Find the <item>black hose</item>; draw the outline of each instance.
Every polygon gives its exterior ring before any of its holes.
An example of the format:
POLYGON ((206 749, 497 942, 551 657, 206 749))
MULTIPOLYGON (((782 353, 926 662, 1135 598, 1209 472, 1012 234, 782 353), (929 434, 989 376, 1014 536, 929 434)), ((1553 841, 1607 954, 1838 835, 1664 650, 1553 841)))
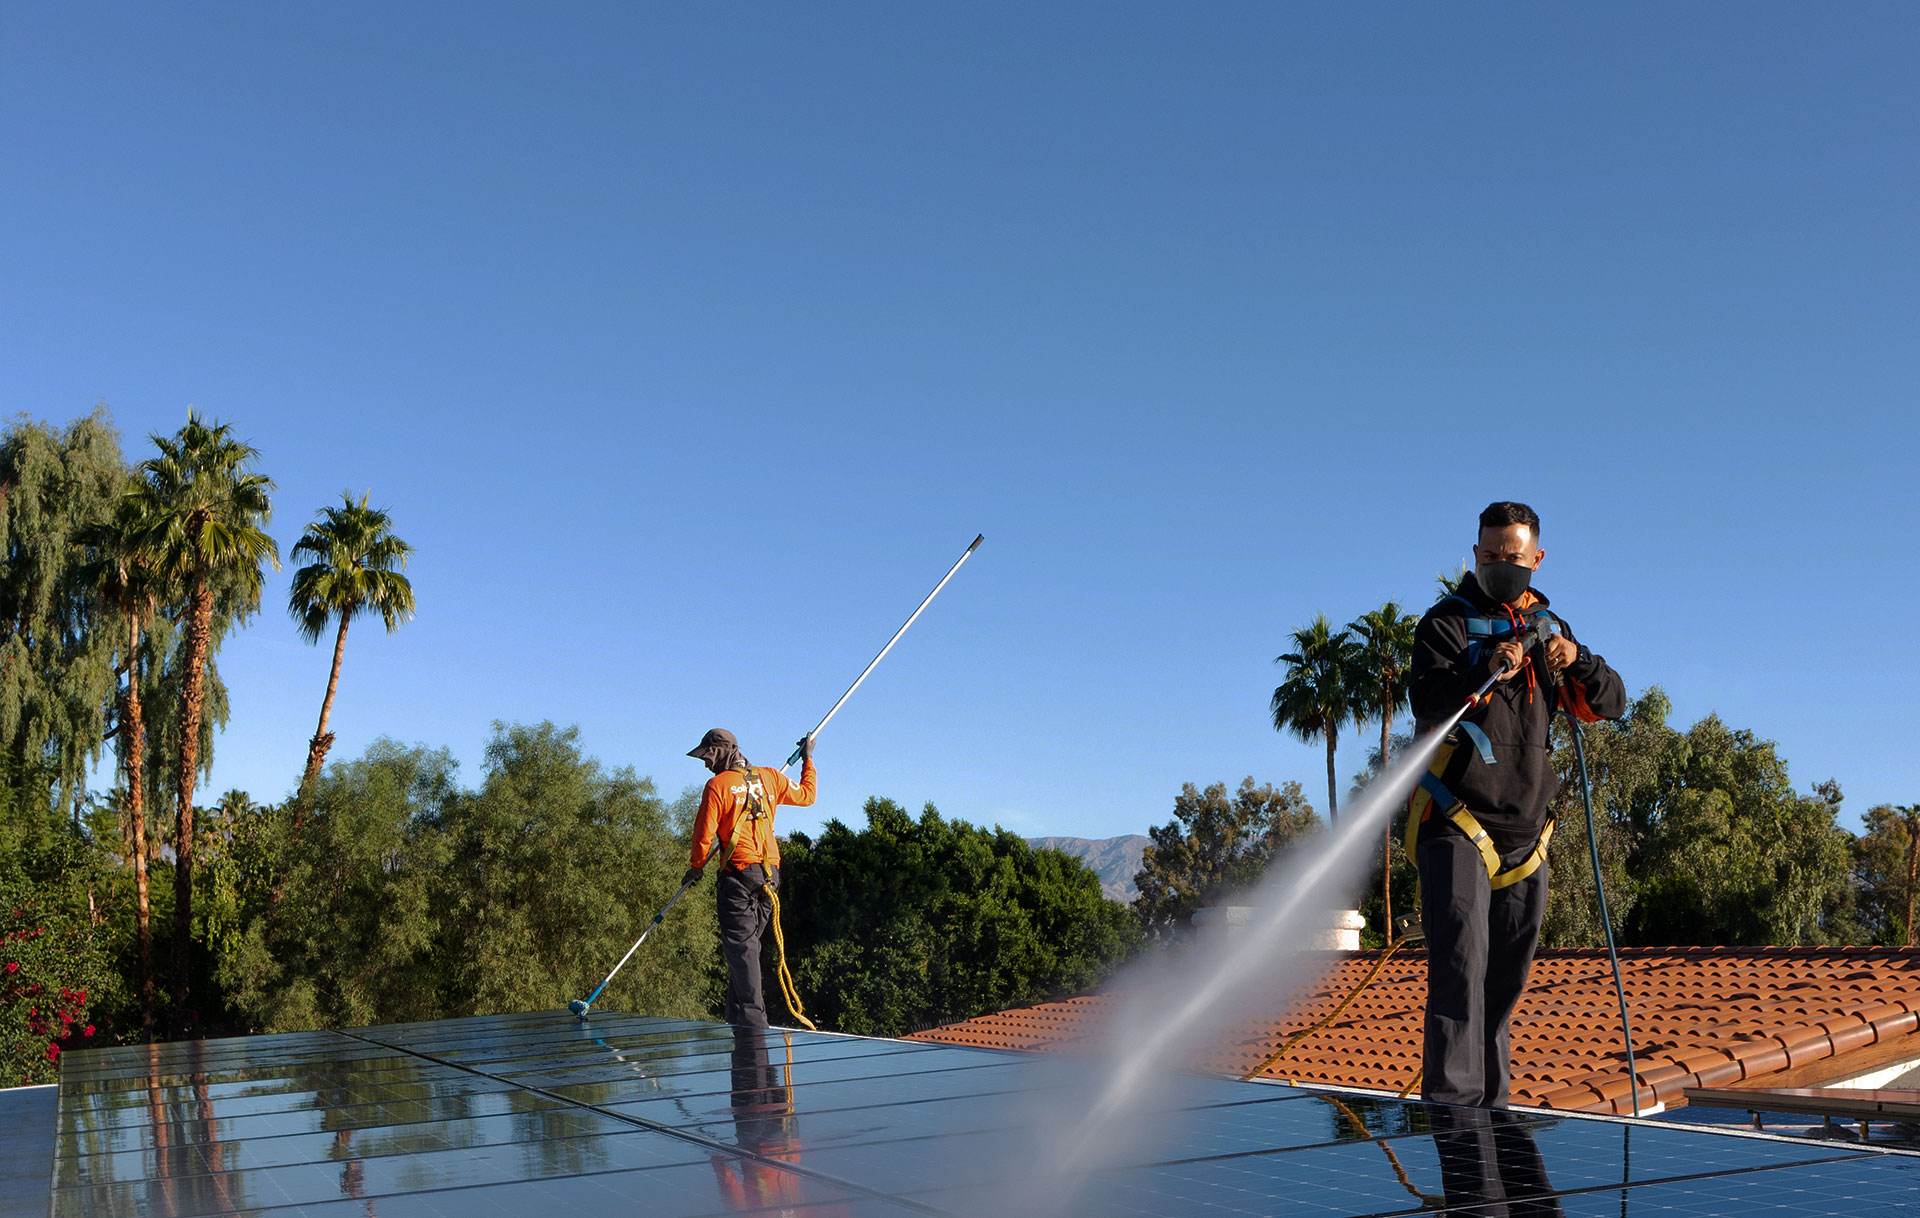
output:
POLYGON ((1598 845, 1590 782, 1582 732, 1578 721, 1570 713, 1566 717, 1575 746, 1589 837, 1590 852, 1600 913, 1620 1011, 1629 1077, 1633 1114, 1637 1119, 1641 1114, 1638 1093, 1639 1087, 1634 1055, 1630 1021, 1616 946, 1612 929, 1598 845))

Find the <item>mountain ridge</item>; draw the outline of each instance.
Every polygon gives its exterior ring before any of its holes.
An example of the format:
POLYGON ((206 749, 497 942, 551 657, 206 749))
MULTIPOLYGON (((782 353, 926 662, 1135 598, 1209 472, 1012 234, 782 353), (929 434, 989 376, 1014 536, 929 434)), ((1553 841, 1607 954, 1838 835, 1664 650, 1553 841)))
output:
POLYGON ((1055 849, 1082 859, 1099 877, 1105 896, 1129 904, 1138 894, 1133 881, 1141 866, 1144 848, 1152 842, 1146 835, 1131 834, 1102 839, 1056 836, 1025 838, 1034 848, 1055 849))

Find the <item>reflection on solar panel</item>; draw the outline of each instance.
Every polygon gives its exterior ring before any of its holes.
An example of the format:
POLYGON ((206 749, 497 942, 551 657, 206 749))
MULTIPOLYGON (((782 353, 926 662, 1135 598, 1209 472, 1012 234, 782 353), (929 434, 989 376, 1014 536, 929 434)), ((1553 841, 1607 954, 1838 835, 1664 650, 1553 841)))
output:
MULTIPOLYGON (((408 1216, 789 1214, 826 1216, 1048 1212, 1049 1183, 1019 1179, 1039 1107, 1022 1096, 1046 1070, 1035 1057, 916 1043, 773 1031, 598 1013, 589 1025, 557 1012, 74 1053, 61 1071, 52 1214, 279 1214, 408 1216)), ((1439 1209, 1470 1215, 1867 1215, 1907 1207, 1920 1187, 1920 1158, 1840 1147, 1532 1113, 1494 1114, 1248 1083, 1196 1079, 1184 1092, 1162 1096, 1167 1136, 1139 1161, 1101 1172, 1072 1199, 1069 1212, 1137 1215, 1260 1214, 1375 1215, 1439 1209)))

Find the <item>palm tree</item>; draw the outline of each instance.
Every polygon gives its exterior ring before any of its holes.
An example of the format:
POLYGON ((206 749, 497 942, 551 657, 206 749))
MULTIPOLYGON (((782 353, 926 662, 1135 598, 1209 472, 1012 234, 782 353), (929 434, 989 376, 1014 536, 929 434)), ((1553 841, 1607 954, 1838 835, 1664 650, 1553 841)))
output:
POLYGON ((1295 650, 1277 657, 1275 663, 1286 664, 1285 680, 1273 693, 1270 708, 1275 731, 1289 731, 1305 742, 1323 738, 1326 744, 1330 823, 1337 823, 1335 756, 1339 728, 1355 714, 1353 693, 1356 646, 1346 630, 1335 631, 1323 612, 1308 626, 1290 633, 1295 650))
POLYGON ((1920 805, 1909 805, 1902 807, 1897 807, 1893 810, 1901 816, 1907 831, 1908 859, 1905 946, 1914 946, 1916 941, 1914 921, 1915 917, 1917 885, 1920 885, 1920 805))
POLYGON ((154 978, 151 952, 149 853, 144 794, 146 728, 141 696, 141 651, 146 632, 164 600, 162 584, 136 540, 150 524, 140 518, 140 504, 129 495, 118 503, 113 519, 92 525, 79 538, 91 557, 82 570, 83 583, 94 590, 109 611, 123 617, 126 634, 118 673, 126 676, 118 727, 121 738, 121 762, 128 782, 122 808, 132 827, 131 854, 135 872, 136 918, 142 1027, 149 1043, 154 1033, 154 978))
POLYGON ((370 492, 356 503, 346 492, 341 506, 324 508, 291 550, 291 558, 312 557, 315 561, 295 571, 288 606, 304 638, 316 645, 331 620, 339 619, 332 665, 296 802, 296 831, 306 796, 318 774, 334 738, 328 729, 331 708, 336 695, 349 623, 357 615, 377 611, 390 634, 415 613, 415 602, 410 580, 401 572, 414 548, 393 534, 389 513, 369 507, 370 492))
POLYGON ((279 567, 278 547, 263 528, 271 516, 271 479, 249 470, 259 453, 234 437, 229 424, 209 424, 190 408, 187 423, 174 437, 151 436, 160 454, 137 467, 142 481, 131 494, 143 523, 135 538, 160 578, 184 591, 180 740, 175 787, 175 880, 173 1000, 176 1020, 184 1019, 188 992, 195 842, 193 794, 198 763, 207 665, 215 631, 216 598, 226 619, 243 620, 259 607, 263 562, 279 567))
POLYGON ((1462 585, 1469 572, 1468 564, 1462 559, 1455 571, 1450 573, 1444 571, 1436 573, 1436 583, 1443 598, 1459 594, 1462 585))
MULTIPOLYGON (((1380 766, 1383 775, 1389 766, 1392 720, 1409 702, 1409 677, 1415 629, 1419 619, 1404 612, 1396 602, 1390 600, 1377 609, 1364 614, 1346 627, 1358 639, 1355 670, 1357 691, 1366 697, 1355 706, 1356 721, 1377 713, 1381 729, 1380 766)), ((1392 851, 1392 825, 1390 820, 1383 828, 1383 892, 1386 933, 1391 938, 1393 930, 1391 891, 1392 851)))

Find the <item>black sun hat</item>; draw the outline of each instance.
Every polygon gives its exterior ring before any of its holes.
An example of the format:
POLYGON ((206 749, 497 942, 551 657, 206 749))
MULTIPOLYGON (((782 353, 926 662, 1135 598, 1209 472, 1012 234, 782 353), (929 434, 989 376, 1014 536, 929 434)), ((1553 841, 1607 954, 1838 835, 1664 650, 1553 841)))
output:
POLYGON ((696 747, 688 752, 686 756, 704 759, 703 755, 716 748, 738 749, 738 740, 732 733, 724 729, 715 728, 707 732, 696 747))

